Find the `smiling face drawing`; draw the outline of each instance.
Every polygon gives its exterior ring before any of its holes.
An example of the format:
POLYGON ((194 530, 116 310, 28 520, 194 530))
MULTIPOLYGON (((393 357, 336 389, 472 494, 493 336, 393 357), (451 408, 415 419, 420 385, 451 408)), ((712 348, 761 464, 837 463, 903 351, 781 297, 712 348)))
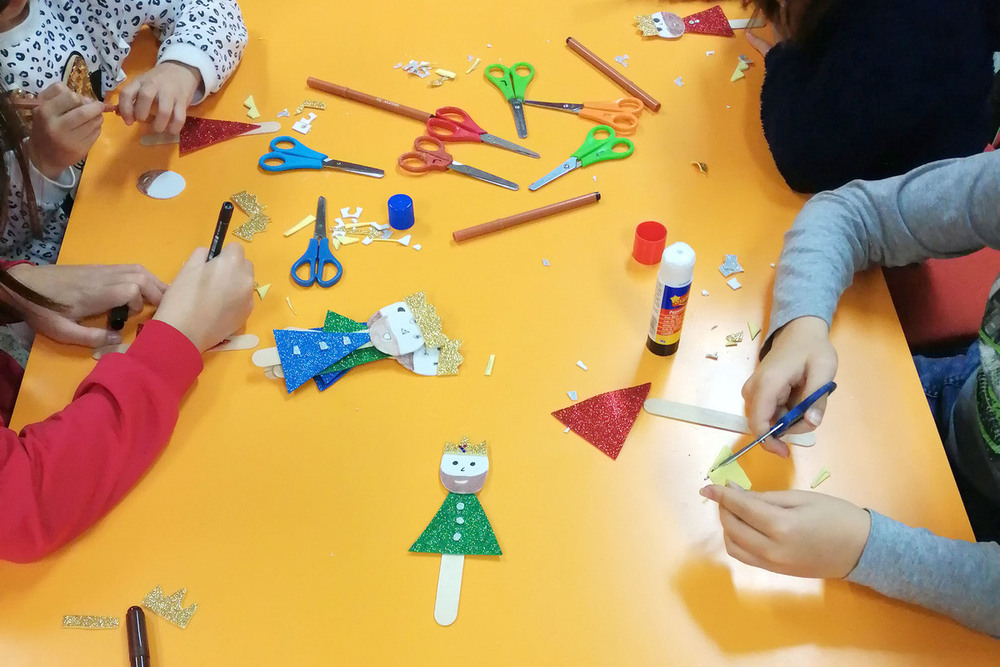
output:
POLYGON ((482 455, 458 454, 445 453, 441 458, 440 479, 445 488, 452 492, 462 494, 474 494, 481 490, 485 482, 489 466, 488 456, 482 455))
POLYGON ((411 310, 404 302, 397 302, 381 309, 369 318, 368 325, 371 339, 373 344, 379 351, 396 357, 412 353, 424 345, 424 339, 411 310))
POLYGON ((659 12, 651 15, 653 22, 659 36, 668 39, 675 39, 680 37, 684 34, 685 28, 683 20, 678 15, 671 12, 659 12))

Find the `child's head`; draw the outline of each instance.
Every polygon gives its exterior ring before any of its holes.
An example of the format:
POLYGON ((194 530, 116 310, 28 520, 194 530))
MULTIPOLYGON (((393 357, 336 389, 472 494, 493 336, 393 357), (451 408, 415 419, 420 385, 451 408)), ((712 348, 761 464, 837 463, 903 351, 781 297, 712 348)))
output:
POLYGON ((751 6, 755 7, 755 14, 760 13, 785 36, 789 39, 801 44, 809 44, 816 33, 823 20, 833 7, 837 4, 838 0, 742 0, 744 7, 751 6))
POLYGON ((7 30, 18 22, 18 20, 25 11, 28 4, 28 0, 0 0, 0 31, 7 30))

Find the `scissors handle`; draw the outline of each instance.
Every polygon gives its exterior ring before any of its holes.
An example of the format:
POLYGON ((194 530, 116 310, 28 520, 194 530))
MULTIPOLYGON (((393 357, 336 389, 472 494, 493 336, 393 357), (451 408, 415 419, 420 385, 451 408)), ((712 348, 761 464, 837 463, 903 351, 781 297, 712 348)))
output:
POLYGON ((426 123, 427 134, 443 142, 481 142, 481 134, 470 131, 461 125, 454 122, 449 119, 438 117, 431 117, 426 123))
POLYGON ((631 155, 634 150, 634 144, 628 139, 617 137, 613 128, 607 125, 598 125, 590 130, 584 142, 571 156, 580 160, 582 168, 598 162, 615 159, 623 159, 631 155), (609 136, 601 138, 596 135, 604 133, 609 136), (616 151, 617 147, 625 147, 626 150, 616 151))
POLYGON ((291 274, 294 281, 300 286, 307 287, 313 284, 316 280, 316 268, 319 240, 315 238, 310 239, 306 252, 291 266, 291 274), (306 279, 299 276, 299 272, 303 266, 308 267, 306 279))
POLYGON ((494 63, 487 66, 484 70, 484 77, 497 88, 498 88, 507 100, 514 98, 514 89, 511 80, 511 74, 509 69, 501 63, 494 63), (495 74, 494 71, 500 72, 501 74, 495 74))
POLYGON ((521 61, 514 64, 509 70, 511 80, 513 85, 514 97, 523 101, 527 86, 533 78, 535 74, 535 68, 529 63, 521 61), (527 74, 520 74, 521 69, 528 70, 527 74))
POLYGON ((635 115, 625 112, 615 112, 585 107, 578 114, 580 117, 610 126, 616 130, 618 134, 627 135, 634 134, 638 126, 638 119, 635 115))
POLYGON ((270 151, 260 157, 259 166, 266 171, 274 172, 298 169, 321 169, 327 156, 307 147, 291 136, 284 135, 272 139, 269 145, 270 151))
POLYGON ((837 387, 836 383, 831 381, 818 389, 780 418, 778 419, 772 432, 772 437, 779 437, 794 425, 803 419, 807 411, 822 397, 833 392, 837 387))
POLYGON ((445 106, 436 110, 434 116, 438 118, 450 121, 450 122, 478 135, 486 134, 486 130, 475 123, 469 114, 461 108, 452 106, 445 106))
POLYGON ((584 102, 583 107, 588 108, 623 113, 631 113, 636 116, 640 116, 644 108, 642 101, 634 97, 625 97, 612 101, 590 102, 584 102))
POLYGON ((411 173, 424 173, 430 171, 444 171, 452 164, 453 160, 452 156, 444 150, 444 145, 441 140, 431 136, 423 135, 414 140, 414 151, 405 153, 399 157, 398 164, 402 169, 411 173))
POLYGON ((325 237, 321 239, 314 237, 309 241, 306 253, 291 266, 292 279, 300 286, 307 287, 314 284, 318 284, 322 287, 331 287, 339 281, 343 273, 343 266, 333 255, 329 248, 329 240, 325 237), (327 266, 332 266, 336 271, 330 279, 323 279, 327 266), (306 279, 299 276, 301 267, 308 267, 306 279))

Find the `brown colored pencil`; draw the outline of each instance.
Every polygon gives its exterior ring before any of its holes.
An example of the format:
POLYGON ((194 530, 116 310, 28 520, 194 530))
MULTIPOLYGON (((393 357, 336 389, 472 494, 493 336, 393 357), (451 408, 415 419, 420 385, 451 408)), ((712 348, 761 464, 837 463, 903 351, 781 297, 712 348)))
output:
POLYGON ((566 42, 569 47, 615 83, 632 95, 641 99, 646 107, 653 111, 658 111, 661 107, 661 103, 640 88, 616 70, 609 64, 602 60, 572 37, 567 37, 566 42))
POLYGON ((352 89, 313 77, 308 77, 307 85, 311 88, 325 92, 348 99, 424 122, 433 117, 432 113, 423 111, 352 89))
POLYGON ((528 222, 560 213, 598 202, 602 198, 599 192, 590 193, 542 207, 453 232, 453 239, 459 243, 528 222))

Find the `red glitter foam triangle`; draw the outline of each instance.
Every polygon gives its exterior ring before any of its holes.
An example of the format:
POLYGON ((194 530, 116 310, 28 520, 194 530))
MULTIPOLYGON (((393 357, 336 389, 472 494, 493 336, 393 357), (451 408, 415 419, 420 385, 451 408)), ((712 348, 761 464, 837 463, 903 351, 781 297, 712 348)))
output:
POLYGON ((640 410, 651 388, 651 382, 636 386, 607 392, 584 400, 571 406, 551 413, 558 420, 613 459, 617 458, 640 410))
POLYGON ((717 5, 705 10, 683 18, 685 32, 707 34, 720 36, 733 37, 734 32, 721 6, 717 5))
POLYGON ((234 121, 217 120, 188 116, 180 132, 179 154, 183 155, 208 146, 246 133, 246 132, 260 128, 259 124, 246 123, 234 121))

